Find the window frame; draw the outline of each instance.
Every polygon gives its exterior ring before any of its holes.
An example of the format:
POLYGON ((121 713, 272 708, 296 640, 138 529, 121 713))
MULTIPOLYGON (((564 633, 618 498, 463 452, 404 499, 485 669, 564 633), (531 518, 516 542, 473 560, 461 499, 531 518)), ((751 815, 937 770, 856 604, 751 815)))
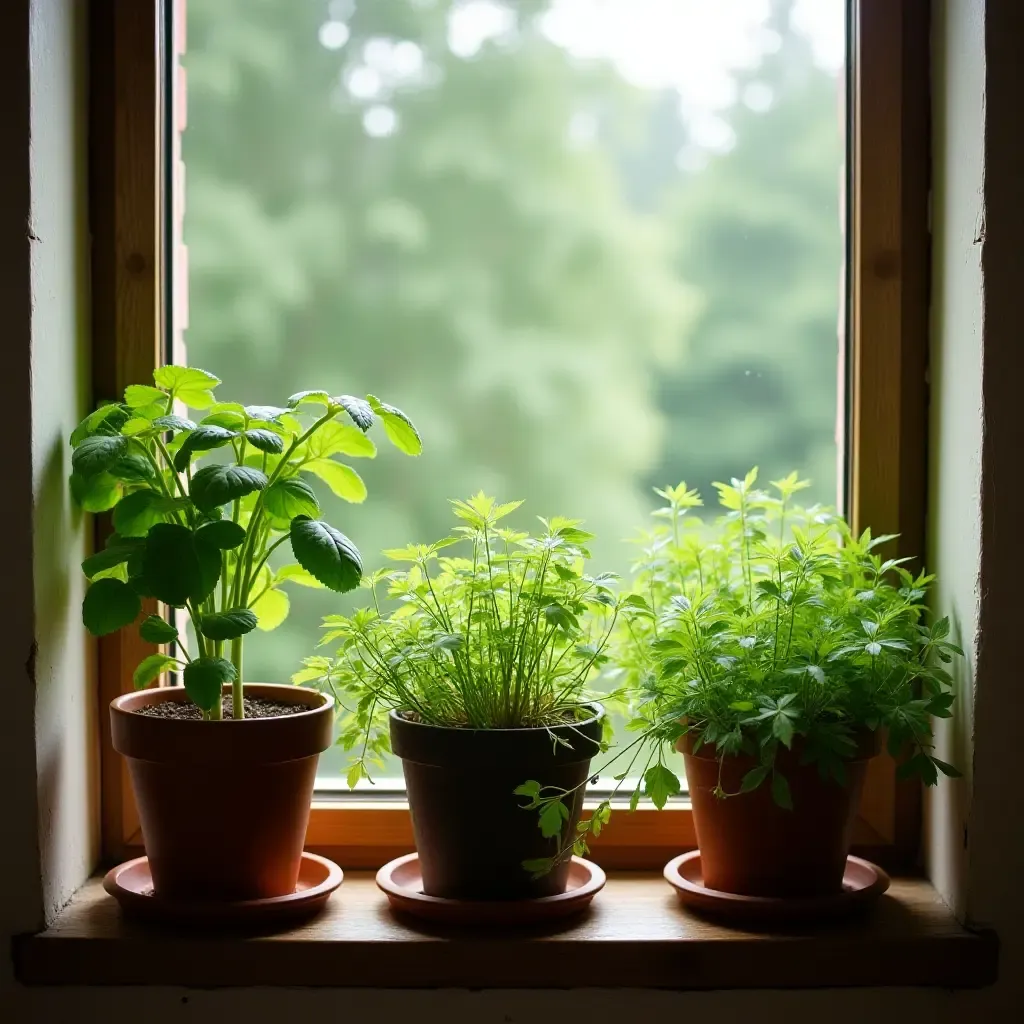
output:
MULTIPOLYGON (((848 453, 843 482, 853 529, 900 535, 892 547, 899 554, 921 555, 925 538, 929 223, 929 0, 851 0, 848 86, 854 93, 845 192, 855 198, 846 265, 852 275, 848 323, 840 326, 841 382, 848 395, 847 421, 838 427, 848 453)), ((186 276, 186 254, 178 221, 164 203, 167 181, 184 182, 177 135, 184 126, 185 82, 179 59, 184 50, 185 0, 95 0, 91 3, 90 200, 93 240, 93 393, 96 400, 118 396, 127 384, 147 380, 168 351, 180 355, 184 302, 172 317, 168 284, 173 275, 186 276), (165 121, 173 92, 174 125, 165 121), (166 266, 166 249, 173 251, 173 267, 166 266)), ((124 762, 110 744, 108 703, 132 687, 132 669, 152 648, 127 629, 97 642, 101 735, 101 838, 103 859, 110 863, 142 852, 141 833, 124 762)), ((404 801, 346 796, 332 799, 314 797, 306 845, 350 868, 374 868, 414 847, 410 816, 404 801)), ((920 848, 922 788, 916 781, 897 782, 892 758, 885 754, 872 761, 853 837, 855 851, 892 868, 914 866, 920 848)), ((631 814, 622 809, 593 844, 593 856, 603 867, 658 870, 672 855, 697 844, 688 800, 677 800, 661 811, 643 805, 631 814)), ((110 531, 108 516, 96 520, 98 542, 110 531)))

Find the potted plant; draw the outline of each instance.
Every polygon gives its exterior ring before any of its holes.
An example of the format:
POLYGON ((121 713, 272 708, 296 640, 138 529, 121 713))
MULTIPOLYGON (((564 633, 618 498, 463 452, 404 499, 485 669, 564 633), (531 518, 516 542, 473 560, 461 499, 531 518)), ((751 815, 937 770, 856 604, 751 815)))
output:
POLYGON ((376 449, 366 433, 378 417, 391 441, 408 455, 420 452, 419 436, 403 413, 369 395, 366 400, 314 391, 293 395, 285 408, 215 402, 217 378, 199 369, 167 365, 156 370, 153 385, 130 385, 122 402, 102 405, 73 432, 71 491, 83 509, 112 512, 113 529, 104 548, 86 559, 82 569, 91 581, 83 602, 83 621, 97 637, 135 625, 146 597, 186 612, 193 632, 189 643, 170 622, 151 614, 136 626, 145 641, 174 648, 148 655, 134 671, 137 692, 114 700, 110 708, 113 744, 127 759, 156 893, 176 899, 229 901, 283 896, 295 889, 318 754, 331 743, 333 714, 331 698, 285 686, 244 684, 244 637, 255 628, 273 629, 288 613, 284 582, 348 591, 360 583, 360 552, 346 536, 320 519, 320 506, 308 478, 319 478, 343 499, 361 501, 366 493, 360 477, 334 455, 373 457, 376 449), (183 687, 146 689, 169 669, 181 670, 183 687), (289 542, 297 563, 273 569, 269 556, 289 542), (186 406, 206 413, 198 423, 175 412, 186 406))
POLYGON ((368 774, 368 764, 390 749, 402 759, 425 894, 453 899, 510 900, 550 896, 565 890, 569 866, 565 857, 555 865, 552 854, 573 842, 592 756, 602 748, 607 719, 585 684, 600 663, 617 613, 610 576, 590 576, 584 570, 588 535, 576 520, 546 519, 539 537, 502 527, 501 521, 521 503, 498 504, 481 495, 451 504, 461 523, 451 538, 384 553, 407 569, 379 572, 368 580, 373 603, 349 616, 329 616, 323 643, 341 642, 335 658, 311 658, 293 680, 332 693, 344 712, 340 742, 357 752, 348 777, 350 786, 368 774), (524 813, 548 788, 567 797, 547 800, 542 814, 524 813), (377 591, 385 584, 393 609, 383 607, 377 591), (450 545, 460 545, 459 554, 446 553, 450 545))
POLYGON ((933 577, 904 568, 905 559, 883 558, 878 552, 892 537, 853 536, 843 520, 823 507, 799 508, 793 497, 808 484, 794 475, 773 483, 771 493, 756 488, 756 469, 743 479, 716 485, 725 514, 710 528, 690 514, 702 500, 684 485, 658 492, 667 504, 654 513, 662 523, 645 537, 624 625, 617 631, 612 655, 639 696, 636 721, 663 798, 666 791, 679 791, 679 780, 664 758, 673 745, 682 751, 706 887, 752 896, 805 897, 839 892, 868 761, 885 745, 900 762, 897 775, 935 784, 940 773, 956 777, 958 770, 933 755, 930 716, 951 717, 952 678, 944 665, 963 652, 950 640, 947 619, 924 623, 924 599, 933 577))

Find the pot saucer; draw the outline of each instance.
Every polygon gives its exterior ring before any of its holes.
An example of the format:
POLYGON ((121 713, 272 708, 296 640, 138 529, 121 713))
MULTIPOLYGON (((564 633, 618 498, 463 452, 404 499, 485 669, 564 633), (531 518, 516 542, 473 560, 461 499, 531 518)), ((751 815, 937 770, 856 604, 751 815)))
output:
POLYGON ((497 924, 509 925, 530 924, 563 918, 584 911, 606 882, 606 875, 598 865, 579 857, 572 857, 566 891, 560 894, 534 899, 500 901, 483 901, 461 900, 430 896, 422 893, 422 879, 417 852, 393 860, 380 869, 376 876, 376 884, 386 895, 393 909, 435 922, 468 925, 497 924))
POLYGON ((848 915, 871 904, 889 888, 890 877, 880 868, 863 859, 849 856, 845 868, 842 891, 834 895, 797 899, 750 896, 725 892, 707 888, 703 884, 699 850, 677 856, 664 867, 664 877, 676 890, 683 904, 691 909, 743 924, 785 925, 832 920, 848 915))
POLYGON ((295 891, 285 896, 229 902, 189 901, 162 898, 155 893, 147 856, 141 857, 118 865, 106 874, 103 883, 105 891, 116 899, 127 916, 165 924, 213 924, 258 927, 270 923, 286 922, 311 916, 320 910, 343 880, 343 870, 330 860, 304 851, 300 863, 299 878, 295 891))

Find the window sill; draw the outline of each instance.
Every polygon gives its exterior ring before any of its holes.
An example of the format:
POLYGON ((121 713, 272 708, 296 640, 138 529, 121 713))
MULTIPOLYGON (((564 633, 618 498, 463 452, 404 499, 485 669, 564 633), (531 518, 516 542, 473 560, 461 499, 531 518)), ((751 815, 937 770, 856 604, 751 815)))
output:
POLYGON ((867 917, 838 926, 773 934, 734 931, 688 914, 659 874, 613 874, 587 915, 557 932, 509 931, 496 935, 435 929, 421 932, 392 916, 370 873, 351 872, 320 918, 273 937, 191 936, 145 930, 125 922, 97 879, 87 883, 47 931, 16 941, 15 956, 18 979, 29 985, 168 985, 206 988, 262 985, 405 988, 545 988, 612 987, 681 989, 906 986, 981 987, 996 978, 997 946, 994 936, 973 934, 961 927, 927 881, 900 877, 867 917))

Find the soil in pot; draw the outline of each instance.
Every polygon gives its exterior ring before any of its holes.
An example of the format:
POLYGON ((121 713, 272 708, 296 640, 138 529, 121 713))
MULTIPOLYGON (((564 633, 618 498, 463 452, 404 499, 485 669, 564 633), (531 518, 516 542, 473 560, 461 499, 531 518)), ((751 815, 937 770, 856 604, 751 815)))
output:
POLYGON ((203 722, 194 714, 182 687, 140 691, 115 699, 110 707, 113 746, 126 757, 155 890, 163 897, 193 901, 232 901, 261 899, 289 895, 296 887, 319 753, 332 743, 333 700, 319 693, 290 686, 252 684, 246 687, 247 703, 254 715, 238 721, 203 722))
POLYGON ((793 810, 780 807, 773 798, 769 779, 750 793, 739 793, 743 777, 757 764, 751 757, 726 757, 721 763, 712 745, 693 754, 688 734, 677 744, 685 756, 687 779, 705 886, 719 891, 754 896, 789 898, 823 897, 840 893, 854 824, 870 758, 879 752, 878 734, 864 734, 855 757, 845 763, 846 785, 821 777, 816 764, 801 765, 799 739, 792 750, 780 749, 775 764, 788 781, 793 810), (727 793, 738 794, 722 799, 713 793, 719 784, 727 793))
MULTIPOLYGON (((459 900, 516 900, 548 897, 565 891, 570 866, 567 859, 536 880, 522 867, 522 861, 552 856, 558 849, 556 840, 543 837, 538 826, 538 811, 523 810, 524 797, 514 795, 515 788, 528 780, 569 790, 581 785, 589 776, 591 759, 599 750, 604 712, 600 705, 593 705, 594 715, 585 721, 543 728, 483 730, 429 726, 392 711, 390 722, 392 749, 402 760, 425 894, 459 900)), ((583 800, 583 788, 565 802, 571 811, 563 835, 574 835, 583 800)))

